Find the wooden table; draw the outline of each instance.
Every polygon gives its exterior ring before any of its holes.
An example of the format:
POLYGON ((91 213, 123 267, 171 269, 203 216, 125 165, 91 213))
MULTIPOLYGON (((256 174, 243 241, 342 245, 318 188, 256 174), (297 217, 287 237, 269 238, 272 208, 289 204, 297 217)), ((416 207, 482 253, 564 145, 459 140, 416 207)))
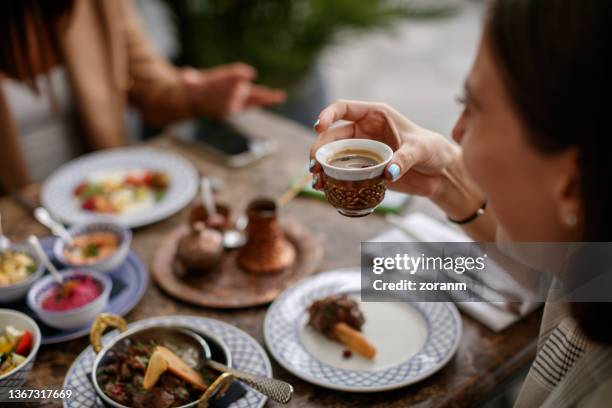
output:
MULTIPOLYGON (((539 313, 535 312, 501 334, 495 334, 469 317, 463 316, 463 335, 457 354, 445 368, 429 378, 417 384, 393 391, 373 394, 352 394, 332 391, 309 384, 293 376, 273 361, 274 376, 292 383, 296 389, 291 407, 396 407, 417 406, 421 407, 472 406, 491 394, 496 386, 506 381, 529 362, 535 350, 535 341, 540 320, 539 313)), ((190 159, 201 173, 223 179, 227 186, 217 195, 220 201, 230 203, 238 209, 244 208, 251 199, 259 195, 278 196, 287 189, 289 182, 307 170, 309 147, 313 139, 312 131, 273 114, 255 111, 238 118, 237 124, 250 134, 274 138, 279 142, 279 150, 274 156, 266 159, 251 167, 238 170, 230 170, 217 164, 201 150, 174 142, 168 136, 151 141, 151 145, 175 151, 190 159)), ((314 199, 296 198, 282 209, 282 217, 294 217, 310 227, 325 245, 325 254, 320 267, 320 271, 360 265, 359 243, 389 228, 381 216, 372 216, 362 219, 351 219, 340 216, 330 205, 314 199)), ((262 326, 266 307, 227 311, 198 308, 176 301, 165 294, 151 281, 144 298, 126 317, 130 322, 153 316, 175 314, 189 314, 219 319, 234 325, 249 333, 263 345, 262 326)), ((66 343, 42 347, 30 378, 29 387, 60 389, 69 366, 88 342, 86 337, 66 343)), ((160 223, 135 230, 133 247, 146 263, 150 262, 162 236, 185 220, 186 214, 182 212, 160 223)), ((0 205, 6 232, 15 240, 24 239, 30 232, 47 236, 47 232, 9 198, 1 198, 0 205)), ((424 200, 414 199, 406 211, 418 210, 436 214, 436 210, 424 200)))

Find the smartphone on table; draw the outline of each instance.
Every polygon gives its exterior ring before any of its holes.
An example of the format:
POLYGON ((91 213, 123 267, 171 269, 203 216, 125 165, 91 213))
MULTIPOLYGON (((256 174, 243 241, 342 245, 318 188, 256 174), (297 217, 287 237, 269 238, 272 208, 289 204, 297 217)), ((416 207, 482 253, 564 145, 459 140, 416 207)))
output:
POLYGON ((175 137, 182 141, 194 144, 202 147, 226 165, 233 168, 243 167, 256 161, 272 153, 276 150, 277 146, 276 142, 272 140, 247 136, 234 126, 226 121, 218 121, 202 118, 183 123, 174 127, 172 132, 175 137))

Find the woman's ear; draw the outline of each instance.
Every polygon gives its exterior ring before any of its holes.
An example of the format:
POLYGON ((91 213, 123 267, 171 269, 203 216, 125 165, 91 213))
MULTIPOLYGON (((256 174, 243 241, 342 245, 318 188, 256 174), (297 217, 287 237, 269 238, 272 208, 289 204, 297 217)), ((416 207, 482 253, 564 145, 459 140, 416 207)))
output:
POLYGON ((580 180, 579 154, 576 148, 569 148, 564 151, 556 158, 558 164, 557 169, 558 175, 556 185, 557 211, 559 220, 564 229, 569 230, 577 230, 580 226, 582 215, 581 185, 580 180))

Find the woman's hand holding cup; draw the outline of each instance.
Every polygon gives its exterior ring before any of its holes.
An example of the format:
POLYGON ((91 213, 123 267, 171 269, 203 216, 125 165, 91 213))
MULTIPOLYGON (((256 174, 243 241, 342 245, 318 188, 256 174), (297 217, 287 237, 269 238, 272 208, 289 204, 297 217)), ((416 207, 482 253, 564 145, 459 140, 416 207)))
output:
POLYGON ((408 193, 431 197, 439 193, 444 181, 444 171, 460 158, 460 148, 442 136, 418 126, 386 104, 344 100, 340 100, 330 105, 321 112, 314 127, 319 136, 310 152, 310 170, 313 174, 313 188, 322 189, 324 180, 321 164, 316 161, 315 153, 322 145, 341 139, 355 138, 372 139, 386 144, 394 151, 393 156, 385 170, 385 178, 392 182, 391 187, 408 193), (339 120, 349 121, 347 123, 332 127, 339 120))

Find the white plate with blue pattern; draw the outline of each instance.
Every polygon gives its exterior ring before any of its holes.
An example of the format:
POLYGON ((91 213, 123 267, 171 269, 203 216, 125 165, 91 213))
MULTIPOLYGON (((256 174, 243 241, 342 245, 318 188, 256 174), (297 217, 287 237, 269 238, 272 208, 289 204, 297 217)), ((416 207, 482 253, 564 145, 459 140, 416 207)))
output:
MULTIPOLYGON (((266 353, 256 340, 242 330, 223 322, 213 319, 194 316, 176 315, 151 318, 132 323, 128 327, 141 327, 159 324, 170 324, 188 327, 217 339, 228 349, 232 367, 247 372, 272 378, 272 370, 270 361, 266 353)), ((64 408, 103 408, 102 402, 97 396, 93 386, 87 376, 91 373, 95 355, 92 347, 88 346, 75 360, 69 369, 64 381, 63 388, 72 390, 72 397, 63 403, 64 408)), ((229 408, 261 408, 266 402, 268 398, 249 387, 245 387, 247 392, 243 397, 231 404, 229 408)), ((103 336, 103 345, 119 334, 116 330, 103 336)))
POLYGON ((176 154, 158 149, 141 147, 128 147, 103 150, 82 156, 62 166, 50 175, 43 185, 41 192, 41 202, 57 219, 66 224, 73 225, 96 220, 102 216, 106 219, 110 219, 131 228, 147 225, 164 219, 174 214, 187 206, 194 197, 198 189, 198 174, 193 165, 187 160, 176 154), (145 169, 164 171, 169 177, 170 181, 169 186, 162 199, 151 206, 132 212, 118 215, 100 214, 83 210, 78 200, 74 195, 75 188, 87 178, 94 174, 145 169))
POLYGON ((281 294, 268 310, 264 324, 264 338, 269 351, 282 367, 304 380, 323 387, 350 392, 375 392, 394 389, 418 382, 439 370, 451 360, 457 350, 462 332, 462 324, 456 305, 444 302, 359 302, 366 320, 361 333, 378 349, 375 357, 372 361, 355 354, 347 358, 344 353, 345 347, 329 339, 307 326, 308 315, 307 308, 313 301, 332 294, 347 293, 359 301, 361 277, 359 270, 347 269, 323 273, 306 279, 281 294))

